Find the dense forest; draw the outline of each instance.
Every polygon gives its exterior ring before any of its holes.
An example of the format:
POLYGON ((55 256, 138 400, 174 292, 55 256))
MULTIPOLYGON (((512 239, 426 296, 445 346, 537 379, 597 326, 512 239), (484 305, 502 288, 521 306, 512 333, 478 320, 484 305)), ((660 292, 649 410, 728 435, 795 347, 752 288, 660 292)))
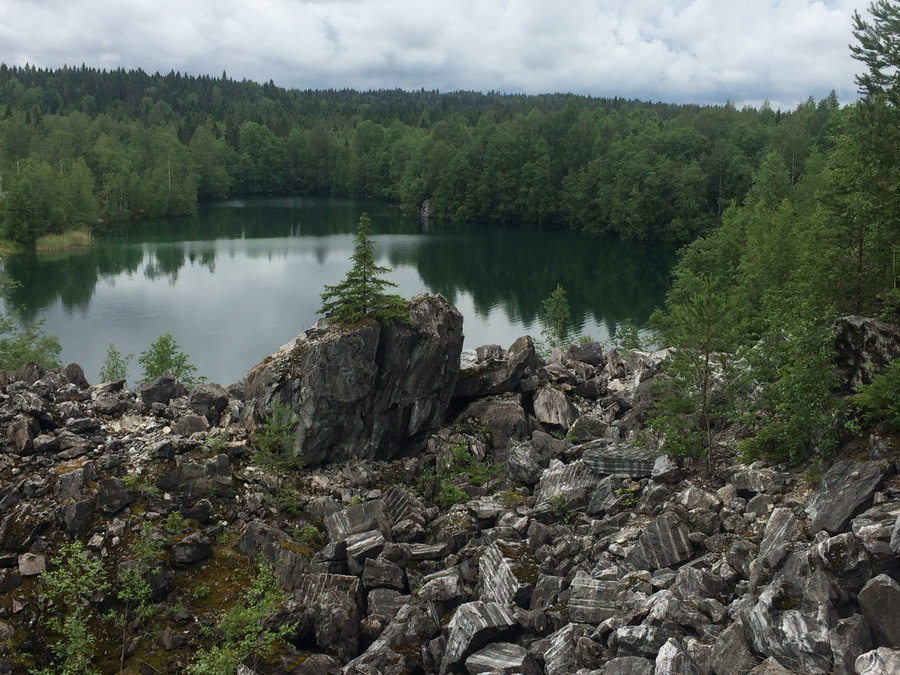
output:
POLYGON ((704 107, 558 95, 530 96, 472 92, 300 91, 220 77, 148 74, 141 71, 102 71, 84 66, 54 70, 0 65, 0 203, 5 236, 23 246, 42 235, 98 222, 190 213, 199 201, 234 196, 267 194, 364 196, 391 199, 413 214, 428 199, 434 217, 458 220, 552 225, 643 240, 688 241, 716 227, 729 203, 743 204, 755 173, 769 152, 782 159, 792 185, 821 168, 821 157, 832 151, 847 116, 833 94, 819 103, 811 99, 786 114, 769 108, 704 107))

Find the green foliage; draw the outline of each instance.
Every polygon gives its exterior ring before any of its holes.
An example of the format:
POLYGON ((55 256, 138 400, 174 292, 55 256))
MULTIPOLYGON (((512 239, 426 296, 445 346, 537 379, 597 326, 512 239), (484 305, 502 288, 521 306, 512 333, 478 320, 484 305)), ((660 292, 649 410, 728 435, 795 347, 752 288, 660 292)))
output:
POLYGON ((611 340, 612 344, 619 350, 623 351, 643 349, 646 345, 640 334, 638 325, 630 318, 625 318, 617 324, 614 334, 611 340))
POLYGON ((353 253, 351 257, 353 264, 345 279, 340 284, 333 286, 326 285, 321 296, 323 303, 320 313, 328 315, 339 325, 348 326, 366 319, 371 319, 383 323, 398 321, 408 321, 407 302, 398 295, 385 293, 386 288, 397 285, 380 277, 391 269, 376 264, 369 217, 364 212, 359 220, 353 253))
POLYGON ((748 357, 752 374, 762 384, 760 396, 744 414, 744 419, 750 426, 752 436, 739 443, 739 450, 748 459, 764 458, 798 464, 816 453, 827 456, 836 446, 838 421, 837 410, 831 392, 835 382, 833 337, 829 328, 814 318, 804 317, 802 307, 794 306, 791 316, 787 314, 776 315, 769 330, 757 348, 750 351, 748 357))
POLYGON ((874 376, 870 384, 863 386, 858 394, 854 397, 853 402, 862 411, 863 419, 870 425, 883 425, 895 432, 900 432, 900 359, 895 359, 888 365, 883 373, 874 376))
POLYGON ((291 418, 291 410, 288 404, 275 400, 272 404, 272 412, 263 422, 260 428, 253 437, 253 444, 257 450, 256 460, 264 465, 293 470, 300 470, 303 466, 302 454, 294 448, 294 437, 295 425, 291 418))
POLYGON ((144 476, 136 474, 128 474, 122 479, 126 487, 129 491, 137 492, 149 498, 159 498, 162 492, 151 480, 144 476))
POLYGON ((188 529, 189 523, 180 511, 170 512, 162 522, 162 526, 165 531, 171 534, 176 535, 180 534, 188 529))
POLYGON ((619 501, 622 506, 629 507, 634 506, 637 502, 640 492, 640 487, 631 487, 633 488, 624 487, 614 490, 614 494, 619 498, 619 501))
POLYGON ((565 289, 559 283, 553 292, 542 302, 542 310, 541 321, 543 325, 542 332, 547 342, 552 347, 563 346, 571 329, 571 315, 565 289))
POLYGON ((112 615, 113 622, 121 631, 120 671, 123 668, 130 636, 135 618, 141 623, 151 618, 156 612, 156 607, 151 601, 152 589, 146 577, 147 570, 142 567, 129 567, 119 575, 118 582, 117 598, 123 605, 122 609, 112 615))
POLYGON ((671 307, 667 315, 656 318, 670 344, 677 348, 664 365, 665 377, 659 379, 656 388, 660 398, 649 424, 664 438, 667 451, 676 456, 705 457, 708 465, 712 458, 712 433, 717 415, 721 417, 716 404, 731 399, 737 379, 731 366, 731 350, 734 345, 733 326, 727 298, 715 290, 711 277, 683 275, 681 283, 692 288, 690 295, 680 303, 671 307))
POLYGON ((555 496, 550 498, 549 502, 553 515, 560 519, 566 524, 571 524, 577 517, 577 512, 570 508, 568 501, 560 495, 555 496))
POLYGON ((91 616, 89 603, 91 596, 106 589, 108 585, 100 560, 87 558, 82 544, 76 540, 61 548, 58 556, 51 562, 51 567, 40 577, 42 588, 39 598, 41 611, 41 624, 55 635, 55 641, 50 644, 53 665, 34 671, 39 675, 91 675, 98 672, 91 665, 93 658, 93 646, 97 638, 91 631, 89 623, 91 616))
POLYGON ((127 379, 129 363, 133 357, 132 355, 123 356, 111 342, 108 346, 105 358, 99 374, 101 382, 113 382, 127 379))
POLYGON ((149 348, 138 356, 138 361, 144 368, 142 381, 146 382, 159 377, 168 371, 183 383, 189 386, 197 383, 201 379, 196 377, 197 368, 189 362, 188 356, 181 351, 171 334, 167 332, 160 336, 149 348))
POLYGON ((480 460, 469 451, 467 442, 463 440, 452 445, 448 457, 435 468, 428 467, 422 474, 417 485, 419 492, 442 508, 447 508, 454 504, 467 502, 469 498, 466 492, 461 488, 459 484, 484 485, 500 475, 505 469, 505 464, 497 464, 480 460))
POLYGON ((10 372, 27 362, 33 361, 47 368, 56 368, 60 366, 59 357, 61 350, 61 346, 57 337, 45 335, 42 328, 43 321, 28 323, 18 327, 10 317, 0 314, 0 370, 10 372))
POLYGON ((141 535, 135 538, 131 546, 131 552, 136 558, 151 560, 160 560, 165 554, 165 548, 162 538, 164 536, 157 532, 153 525, 146 521, 142 526, 141 535))
POLYGON ((285 598, 270 567, 260 562, 258 571, 251 585, 235 604, 222 615, 214 628, 208 631, 209 637, 215 638, 215 644, 208 649, 199 650, 193 662, 185 671, 190 675, 217 675, 233 672, 241 662, 249 658, 255 665, 256 661, 268 658, 273 652, 275 646, 294 628, 290 625, 284 625, 275 630, 265 625, 265 621, 276 611, 285 598))

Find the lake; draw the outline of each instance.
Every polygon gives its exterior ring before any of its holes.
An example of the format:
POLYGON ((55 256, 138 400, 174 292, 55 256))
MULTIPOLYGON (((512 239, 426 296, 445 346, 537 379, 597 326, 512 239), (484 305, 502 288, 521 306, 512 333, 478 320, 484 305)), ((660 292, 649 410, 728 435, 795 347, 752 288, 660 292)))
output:
POLYGON ((317 321, 323 285, 340 283, 350 267, 357 221, 364 210, 371 217, 378 263, 393 268, 385 277, 397 284, 396 292, 406 297, 425 292, 442 294, 463 313, 466 348, 492 343, 506 347, 521 334, 540 338, 539 314, 542 301, 560 284, 565 287, 577 333, 606 341, 621 321, 629 318, 642 327, 655 307, 662 303, 675 253, 673 246, 630 242, 559 230, 503 227, 491 224, 422 223, 384 202, 319 198, 256 198, 203 205, 195 216, 128 223, 101 234, 89 250, 69 253, 12 255, 2 262, 5 273, 19 285, 7 293, 6 305, 27 320, 43 319, 45 333, 60 336, 63 362, 81 363, 90 382, 96 382, 109 342, 124 354, 135 354, 129 372, 131 384, 142 373, 135 357, 160 335, 169 330, 183 351, 210 381, 227 384, 240 380, 250 367, 317 321))

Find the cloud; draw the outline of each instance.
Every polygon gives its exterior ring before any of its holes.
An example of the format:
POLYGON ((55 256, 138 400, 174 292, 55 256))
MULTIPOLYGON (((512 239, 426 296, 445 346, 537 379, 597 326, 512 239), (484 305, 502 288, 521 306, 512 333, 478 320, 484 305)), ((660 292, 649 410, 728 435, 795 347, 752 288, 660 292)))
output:
POLYGON ((302 88, 404 88, 492 90, 529 93, 564 92, 677 102, 759 104, 768 98, 774 106, 791 107, 811 96, 822 98, 833 88, 843 102, 855 98, 854 74, 860 68, 849 56, 851 17, 857 0, 759 0, 739 3, 716 0, 571 0, 554 4, 524 0, 309 0, 193 0, 187 3, 168 0, 5 0, 0 9, 0 61, 57 68, 62 64, 218 75, 225 69, 230 76, 302 88))

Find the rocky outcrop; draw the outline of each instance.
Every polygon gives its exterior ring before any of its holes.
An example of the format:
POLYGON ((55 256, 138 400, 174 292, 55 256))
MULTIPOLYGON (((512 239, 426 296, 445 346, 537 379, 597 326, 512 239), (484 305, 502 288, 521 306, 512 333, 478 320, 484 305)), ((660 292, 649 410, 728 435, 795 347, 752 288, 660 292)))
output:
MULTIPOLYGON (((635 436, 650 405, 660 354, 604 352, 598 345, 579 345, 532 364, 524 340, 516 350, 482 349, 482 360, 505 374, 483 380, 503 383, 482 397, 456 397, 444 424, 416 454, 390 461, 359 457, 296 472, 259 462, 247 429, 235 420, 260 412, 259 391, 298 392, 310 383, 248 378, 248 392, 206 384, 144 399, 115 383, 89 387, 74 368, 55 372, 25 367, 22 378, 0 386, 0 573, 0 637, 18 648, 0 651, 0 672, 23 672, 48 663, 47 636, 37 595, 67 539, 82 542, 85 557, 100 562, 113 586, 81 599, 99 633, 97 669, 103 672, 122 669, 183 673, 198 652, 214 644, 224 614, 252 584, 258 560, 270 568, 282 601, 260 626, 285 633, 274 655, 241 665, 239 673, 311 673, 327 675, 513 673, 532 675, 787 673, 893 673, 900 662, 900 489, 894 452, 837 460, 813 487, 802 470, 719 457, 712 473, 660 453, 651 433, 635 436), (148 619, 126 621, 127 640, 106 619, 132 611, 118 591, 136 572, 160 610, 148 619), (556 414, 574 409, 578 420, 564 432, 568 419, 556 414)), ((372 327, 337 335, 320 326, 299 342, 343 340, 362 350, 372 327)), ((262 365, 302 366, 305 351, 296 344, 262 365)), ((356 406, 355 386, 374 374, 344 379, 335 391, 356 406)), ((342 371, 330 346, 315 361, 325 374, 342 371)), ((410 333, 392 333, 400 348, 412 353, 410 333)))
POLYGON ((246 399, 243 420, 248 429, 256 430, 277 403, 289 406, 295 451, 309 467, 357 458, 385 460, 421 451, 430 435, 440 428, 457 380, 462 342, 462 316, 441 297, 420 295, 409 302, 409 323, 380 324, 372 321, 350 329, 334 326, 323 320, 250 370, 244 384, 246 399))
POLYGON ((847 389, 854 392, 859 391, 860 387, 871 382, 873 375, 883 372, 886 366, 891 360, 900 357, 900 329, 896 326, 873 318, 858 316, 846 316, 837 320, 835 326, 835 340, 836 360, 841 381, 847 389))

